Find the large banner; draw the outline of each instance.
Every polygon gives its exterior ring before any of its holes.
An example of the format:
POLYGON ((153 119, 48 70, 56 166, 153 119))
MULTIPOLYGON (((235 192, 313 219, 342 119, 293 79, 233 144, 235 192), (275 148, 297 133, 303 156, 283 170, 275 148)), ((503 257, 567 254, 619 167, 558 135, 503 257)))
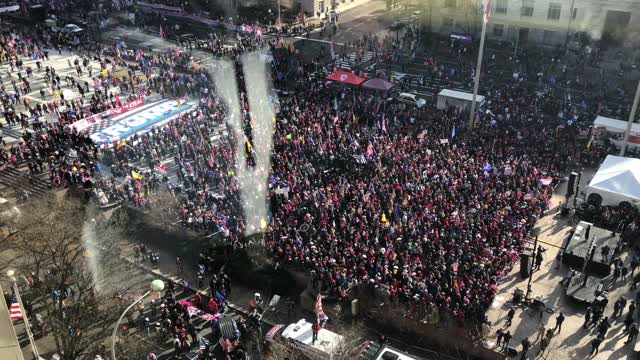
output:
POLYGON ((129 102, 123 105, 106 111, 98 114, 95 114, 91 116, 78 121, 71 124, 71 127, 78 131, 82 131, 90 128, 95 123, 104 119, 115 115, 119 115, 132 110, 139 107, 143 105, 145 101, 143 97, 140 97, 129 102))
POLYGON ((90 136, 95 143, 112 143, 128 137, 136 133, 159 123, 163 123, 179 115, 193 106, 187 102, 184 103, 176 102, 176 100, 165 100, 151 106, 130 116, 123 117, 103 123, 101 127, 92 132, 90 136))

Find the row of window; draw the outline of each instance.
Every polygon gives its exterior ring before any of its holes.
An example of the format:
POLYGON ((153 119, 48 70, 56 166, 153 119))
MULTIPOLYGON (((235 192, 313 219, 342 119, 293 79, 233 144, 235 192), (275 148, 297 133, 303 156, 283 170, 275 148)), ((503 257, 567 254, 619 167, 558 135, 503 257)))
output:
MULTIPOLYGON (((561 16, 562 8, 562 4, 556 3, 550 3, 547 14, 547 20, 559 20, 561 16)), ((521 10, 521 16, 526 17, 532 17, 534 10, 534 4, 535 0, 523 0, 521 10)), ((495 13, 502 14, 507 14, 508 6, 508 0, 496 0, 495 13)), ((445 8, 455 8, 457 4, 457 0, 445 0, 445 8)), ((574 20, 577 16, 577 9, 572 7, 571 12, 572 10, 571 16, 574 20)))

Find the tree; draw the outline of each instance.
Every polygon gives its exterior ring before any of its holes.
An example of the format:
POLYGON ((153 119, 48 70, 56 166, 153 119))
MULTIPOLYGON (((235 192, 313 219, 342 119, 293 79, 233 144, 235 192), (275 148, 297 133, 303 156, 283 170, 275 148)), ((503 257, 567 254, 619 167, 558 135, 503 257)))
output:
POLYGON ((169 232, 176 230, 179 225, 178 210, 178 201, 174 195, 167 191, 163 191, 149 199, 149 203, 145 210, 146 219, 151 225, 155 226, 164 231, 169 232))
POLYGON ((122 236, 120 230, 109 226, 104 217, 79 198, 52 195, 31 201, 21 208, 22 215, 12 220, 5 220, 4 228, 13 229, 5 247, 18 254, 19 259, 17 266, 21 274, 30 274, 34 284, 25 293, 25 298, 39 299, 46 325, 55 342, 58 354, 65 360, 74 360, 95 356, 101 345, 109 337, 110 331, 122 308, 115 298, 116 289, 109 283, 119 266, 113 263, 118 256, 117 240, 122 236))

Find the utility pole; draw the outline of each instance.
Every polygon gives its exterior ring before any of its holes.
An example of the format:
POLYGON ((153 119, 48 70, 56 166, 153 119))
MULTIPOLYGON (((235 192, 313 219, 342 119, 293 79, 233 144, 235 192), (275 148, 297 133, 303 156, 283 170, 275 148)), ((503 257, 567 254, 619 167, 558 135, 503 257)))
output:
POLYGON ((533 266, 535 263, 535 259, 538 243, 538 236, 536 236, 534 241, 534 245, 531 259, 532 265, 531 270, 529 276, 527 287, 527 291, 525 296, 525 300, 528 301, 531 291, 531 286, 533 274, 533 266))
POLYGON ((519 37, 520 29, 519 27, 516 31, 516 42, 515 44, 514 55, 513 54, 514 62, 517 56, 518 47, 519 43, 519 37))
POLYGON ((624 138, 620 153, 620 155, 622 158, 625 154, 628 141, 630 135, 631 127, 635 120, 638 104, 640 97, 640 82, 639 80, 632 107, 629 117, 626 129, 624 134, 624 138))
MULTIPOLYGON (((474 122, 477 103, 477 96, 482 65, 487 24, 489 19, 490 9, 484 8, 483 6, 483 18, 480 45, 476 69, 473 92, 471 108, 470 114, 469 116, 468 131, 472 130, 474 122)), ((484 5, 486 6, 490 6, 490 1, 484 5)))
POLYGON ((282 28, 281 17, 280 0, 278 0, 278 27, 281 28, 281 26, 282 28))
POLYGON ((569 18, 568 22, 566 35, 565 40, 565 57, 568 52, 568 46, 570 31, 571 26, 573 18, 573 15, 575 7, 575 0, 572 0, 572 1, 569 14, 569 18))

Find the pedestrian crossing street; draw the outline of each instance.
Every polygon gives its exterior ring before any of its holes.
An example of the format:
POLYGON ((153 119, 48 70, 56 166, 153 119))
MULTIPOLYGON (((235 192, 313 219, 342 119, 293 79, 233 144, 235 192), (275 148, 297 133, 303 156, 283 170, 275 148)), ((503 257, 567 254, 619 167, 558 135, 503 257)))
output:
MULTIPOLYGON (((26 68, 29 67, 33 70, 32 76, 27 78, 32 91, 25 96, 32 105, 51 101, 53 96, 50 85, 47 84, 44 79, 46 66, 53 67, 61 80, 61 87, 66 100, 76 99, 80 97, 76 87, 72 88, 68 86, 65 80, 65 76, 71 76, 78 82, 83 85, 88 81, 91 91, 93 87, 93 82, 87 69, 83 68, 83 74, 78 78, 73 62, 78 56, 68 52, 63 51, 61 56, 56 53, 50 50, 49 61, 43 60, 41 69, 39 72, 35 60, 28 58, 22 58, 24 64, 21 73, 23 77, 26 77, 26 68), (41 100, 40 89, 45 89, 45 100, 41 100), (72 66, 70 68, 67 60, 71 61, 72 66)), ((9 64, 5 62, 0 65, 0 79, 7 93, 16 93, 10 81, 15 80, 18 86, 20 82, 16 68, 12 72, 9 64)), ((95 77, 99 71, 100 67, 99 61, 91 60, 92 72, 95 77)), ((24 108, 21 101, 16 106, 17 111, 23 111, 24 108)), ((92 92, 84 95, 90 97, 92 92)))
MULTIPOLYGON (((21 73, 23 77, 26 77, 26 70, 28 66, 33 70, 32 77, 27 77, 31 90, 27 95, 23 94, 18 102, 12 106, 17 113, 26 112, 23 102, 24 97, 29 101, 30 106, 47 103, 53 101, 53 93, 51 89, 51 82, 47 83, 45 80, 45 66, 53 67, 60 78, 60 86, 65 100, 74 100, 82 97, 76 87, 68 86, 65 78, 71 75, 84 89, 86 81, 89 86, 89 92, 85 92, 85 99, 90 99, 93 94, 94 82, 86 68, 82 68, 83 73, 79 78, 73 64, 75 59, 80 57, 68 51, 64 51, 59 56, 57 51, 49 50, 49 60, 41 60, 42 64, 41 70, 39 71, 36 64, 36 60, 29 58, 22 58, 23 62, 23 67, 21 73), (44 100, 40 93, 41 88, 45 90, 44 100), (72 63, 70 68, 68 60, 72 63)), ((12 72, 9 63, 5 62, 0 63, 0 82, 4 87, 7 94, 16 94, 12 84, 12 80, 16 81, 16 86, 20 87, 21 80, 19 80, 17 67, 12 72)), ((0 116, 0 122, 3 139, 7 143, 15 142, 24 132, 20 125, 8 126, 5 118, 0 116)), ((94 77, 100 72, 100 62, 91 59, 92 74, 94 77)))
MULTIPOLYGON (((339 56, 336 62, 336 66, 344 70, 351 70, 356 64, 356 52, 350 54, 345 58, 339 56)), ((367 63, 373 59, 374 53, 370 51, 365 51, 363 58, 363 63, 367 63)))

